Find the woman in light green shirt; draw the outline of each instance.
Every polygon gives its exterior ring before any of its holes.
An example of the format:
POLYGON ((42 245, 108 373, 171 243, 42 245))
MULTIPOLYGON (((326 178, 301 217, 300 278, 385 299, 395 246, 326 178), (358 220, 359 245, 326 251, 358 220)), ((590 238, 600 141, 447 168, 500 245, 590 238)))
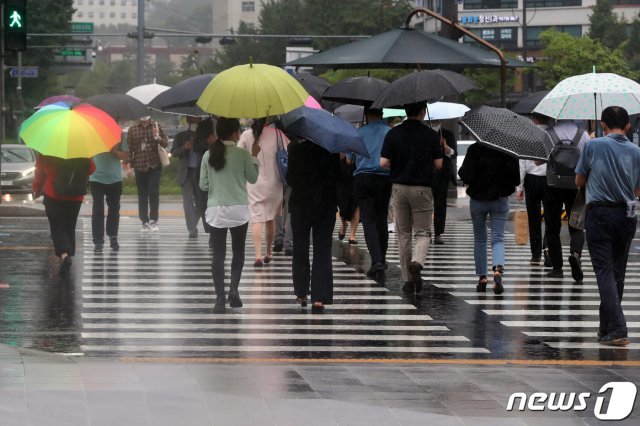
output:
MULTIPOLYGON (((238 287, 245 259, 245 241, 250 216, 246 186, 247 183, 256 183, 259 167, 256 157, 260 150, 260 145, 254 144, 251 153, 234 145, 240 138, 240 125, 238 120, 221 117, 216 121, 216 132, 218 137, 204 155, 201 163, 200 188, 208 193, 206 220, 211 227, 210 231, 213 244, 212 274, 216 293, 216 301, 213 311, 217 313, 224 313, 226 309, 225 302, 224 263, 226 255, 226 246, 227 228, 230 232, 232 240, 232 256, 229 304, 232 308, 242 307, 242 302, 239 296, 238 287)), ((210 140, 215 139, 212 120, 202 123, 210 140)))

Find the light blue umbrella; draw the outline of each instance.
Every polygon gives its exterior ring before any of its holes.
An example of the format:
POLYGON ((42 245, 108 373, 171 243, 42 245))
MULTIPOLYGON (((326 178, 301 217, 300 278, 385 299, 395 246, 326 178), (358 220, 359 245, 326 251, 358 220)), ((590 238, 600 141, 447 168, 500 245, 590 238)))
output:
POLYGON ((315 109, 303 106, 281 116, 285 130, 292 133, 297 136, 311 141, 333 153, 344 153, 353 152, 363 156, 369 159, 369 155, 364 142, 353 125, 336 116, 322 109, 315 109))

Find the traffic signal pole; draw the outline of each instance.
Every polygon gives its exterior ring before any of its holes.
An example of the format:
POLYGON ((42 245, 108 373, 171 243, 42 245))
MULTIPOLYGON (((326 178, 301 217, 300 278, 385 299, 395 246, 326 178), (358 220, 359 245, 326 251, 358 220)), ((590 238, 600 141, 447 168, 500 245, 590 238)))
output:
POLYGON ((147 0, 138 0, 138 16, 137 39, 137 85, 142 85, 144 82, 144 25, 145 21, 144 12, 144 2, 147 0))
POLYGON ((5 55, 5 27, 4 29, 5 21, 4 17, 5 11, 5 6, 4 1, 1 6, 0 13, 0 18, 2 21, 2 39, 0 45, 0 69, 1 73, 0 80, 0 136, 2 141, 4 141, 6 137, 5 118, 6 107, 5 102, 5 61, 4 63, 5 55))

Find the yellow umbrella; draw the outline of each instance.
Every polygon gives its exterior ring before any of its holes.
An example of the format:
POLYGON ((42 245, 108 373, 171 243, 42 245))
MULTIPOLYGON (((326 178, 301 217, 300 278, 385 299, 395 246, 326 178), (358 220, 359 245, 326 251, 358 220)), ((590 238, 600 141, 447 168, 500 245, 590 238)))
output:
POLYGON ((218 74, 207 86, 198 100, 197 105, 205 111, 213 115, 231 118, 260 118, 268 116, 284 114, 303 105, 309 95, 298 81, 281 68, 265 64, 254 64, 250 63, 233 67, 218 74))

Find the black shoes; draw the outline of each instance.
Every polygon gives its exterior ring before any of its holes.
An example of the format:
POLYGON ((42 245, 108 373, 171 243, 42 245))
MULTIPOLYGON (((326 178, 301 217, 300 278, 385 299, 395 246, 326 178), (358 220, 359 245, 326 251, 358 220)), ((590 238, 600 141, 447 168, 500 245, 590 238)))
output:
POLYGON ((419 263, 414 261, 410 263, 409 268, 410 281, 414 283, 414 284, 420 282, 421 282, 421 277, 420 272, 423 268, 422 267, 419 263))
POLYGON ((544 267, 552 267, 553 265, 551 261, 548 249, 544 249, 543 253, 544 261, 544 267))
POLYGON ((118 241, 117 236, 111 236, 110 239, 110 246, 112 250, 117 251, 118 251, 120 247, 118 241))
POLYGON ((626 334, 619 334, 612 332, 599 338, 598 342, 603 345, 610 346, 623 347, 629 345, 630 341, 626 334))
POLYGON ((412 281, 408 281, 403 285, 402 290, 403 292, 407 294, 414 294, 415 292, 415 285, 412 281))
POLYGON ((484 275, 483 275, 479 277, 478 285, 477 283, 476 287, 476 291, 479 292, 486 292, 487 281, 487 277, 484 275))
POLYGON ((530 265, 539 265, 539 264, 541 260, 540 256, 532 256, 530 260, 530 265))
POLYGON ((436 235, 434 238, 433 243, 437 245, 444 245, 445 243, 441 235, 436 235))
POLYGON ((94 245, 94 253, 102 253, 103 251, 103 244, 101 243, 99 243, 94 245))
MULTIPOLYGON (((232 308, 240 308, 244 305, 243 304, 237 291, 233 292, 230 292, 228 298, 229 302, 229 306, 232 308)), ((214 310, 215 312, 215 307, 214 310)))
POLYGON ((189 232, 188 237, 190 239, 194 239, 198 237, 198 232, 196 231, 192 232, 189 232))
POLYGON ((583 272, 581 266, 581 261, 580 256, 576 253, 572 253, 569 257, 569 264, 570 262, 572 276, 576 283, 582 283, 584 277, 583 272))
POLYGON ((293 254, 293 250, 291 249, 285 249, 284 252, 285 256, 292 256, 293 254))
POLYGON ((546 273, 545 276, 548 278, 562 278, 564 277, 563 270, 561 269, 552 269, 552 270, 546 273))
POLYGON ((301 304, 299 305, 303 308, 307 307, 307 299, 306 297, 302 298, 298 297, 297 299, 296 297, 296 303, 301 304))
POLYGON ((70 273, 70 268, 72 264, 72 260, 71 256, 67 255, 62 261, 61 266, 59 272, 60 277, 64 278, 68 278, 70 273))
POLYGON ((369 269, 366 274, 367 276, 372 278, 377 276, 378 274, 383 272, 387 269, 385 264, 381 262, 374 262, 369 269))
POLYGON ((217 297, 217 299, 213 309, 213 313, 224 313, 226 312, 225 299, 223 294, 222 297, 217 297))
POLYGON ((358 243, 358 241, 354 239, 349 239, 348 243, 351 245, 357 245, 358 243))
POLYGON ((284 242, 278 241, 274 243, 273 248, 273 252, 277 253, 282 252, 284 247, 283 243, 284 242))
POLYGON ((324 311, 324 305, 320 304, 317 303, 319 302, 314 302, 314 304, 312 306, 311 313, 314 314, 322 314, 324 311))
POLYGON ((496 273, 495 271, 493 278, 494 282, 494 286, 493 288, 494 294, 499 295, 503 293, 504 292, 504 288, 502 282, 502 273, 497 271, 496 273))

